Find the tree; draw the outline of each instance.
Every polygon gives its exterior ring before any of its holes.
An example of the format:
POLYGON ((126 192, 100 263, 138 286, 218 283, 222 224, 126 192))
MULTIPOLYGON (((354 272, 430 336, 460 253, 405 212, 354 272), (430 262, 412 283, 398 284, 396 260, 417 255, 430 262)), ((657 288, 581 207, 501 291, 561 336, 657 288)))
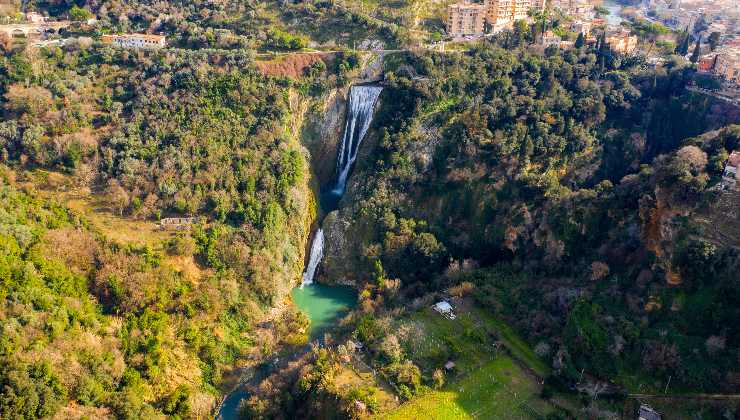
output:
POLYGON ((385 359, 392 363, 399 363, 403 357, 403 351, 400 345, 398 338, 394 335, 390 334, 383 339, 379 346, 379 351, 385 359))
POLYGON ((92 17, 92 13, 88 10, 77 6, 73 6, 69 11, 69 15, 71 20, 76 21, 86 21, 92 17))
POLYGON ((51 417, 59 408, 66 396, 66 390, 47 362, 29 366, 25 366, 9 363, 4 360, 0 364, 0 402, 0 418, 32 418, 51 417))
POLYGON ((714 51, 716 48, 718 46, 721 34, 720 33, 715 31, 710 34, 708 38, 708 42, 711 51, 714 51))
POLYGON ((547 23, 549 19, 549 13, 546 9, 542 11, 539 11, 535 9, 531 9, 528 13, 528 16, 533 19, 534 22, 531 27, 532 38, 532 42, 536 42, 539 35, 543 35, 546 29, 547 23))
POLYGON ((31 117, 40 116, 51 108, 53 104, 53 99, 52 94, 48 89, 38 86, 24 87, 20 84, 13 84, 8 87, 7 93, 4 95, 8 101, 7 105, 8 109, 18 113, 27 113, 31 117))
POLYGON ((129 194, 121 185, 117 180, 111 179, 108 183, 106 190, 106 195, 108 200, 111 205, 118 210, 119 216, 122 216, 123 211, 129 203, 129 194))
POLYGON ((528 31, 528 26, 526 20, 517 20, 514 24, 513 38, 514 46, 519 46, 523 45, 526 39, 528 31))
POLYGON ((692 54, 690 58, 691 63, 697 63, 700 57, 701 51, 701 37, 699 37, 696 42, 695 47, 692 54))
POLYGON ((172 394, 168 396, 164 403, 163 412, 168 415, 178 418, 188 418, 191 411, 191 406, 189 401, 190 395, 190 391, 186 385, 179 385, 172 394))
POLYGON ((445 380, 444 376, 444 372, 440 369, 434 369, 432 377, 434 384, 435 389, 441 389, 444 384, 445 380))
POLYGON ((583 33, 579 33, 574 45, 576 49, 577 48, 581 48, 583 47, 585 43, 585 39, 583 33))
POLYGON ((606 34, 604 31, 601 35, 599 43, 599 60, 600 64, 599 69, 599 74, 603 75, 605 71, 606 56, 609 54, 609 46, 606 40, 606 34))
POLYGON ((686 30, 683 34, 683 36, 682 40, 678 45, 676 51, 677 54, 683 56, 687 55, 690 43, 690 35, 686 30))

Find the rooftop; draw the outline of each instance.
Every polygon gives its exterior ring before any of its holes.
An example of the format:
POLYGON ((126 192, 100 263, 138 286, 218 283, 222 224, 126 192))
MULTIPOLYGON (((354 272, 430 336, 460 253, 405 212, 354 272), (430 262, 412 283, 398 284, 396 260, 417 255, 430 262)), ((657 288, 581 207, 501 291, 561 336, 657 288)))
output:
POLYGON ((645 405, 641 405, 639 411, 639 416, 638 420, 661 420, 660 414, 658 413, 649 406, 645 405))
POLYGON ((121 35, 112 35, 113 37, 124 38, 137 39, 141 39, 158 42, 165 39, 165 36, 161 35, 143 34, 123 34, 121 35))
POLYGON ((452 308, 450 304, 446 301, 440 301, 434 305, 434 309, 441 312, 447 312, 452 311, 452 308))

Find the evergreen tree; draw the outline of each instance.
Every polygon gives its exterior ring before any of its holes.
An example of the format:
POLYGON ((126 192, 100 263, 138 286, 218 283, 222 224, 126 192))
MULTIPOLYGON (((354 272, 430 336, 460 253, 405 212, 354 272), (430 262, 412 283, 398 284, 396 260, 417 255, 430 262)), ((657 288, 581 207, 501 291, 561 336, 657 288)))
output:
POLYGON ((579 48, 583 47, 585 43, 585 39, 583 33, 579 33, 579 34, 574 44, 575 48, 579 48))
POLYGON ((712 32, 708 38, 708 43, 710 47, 710 50, 713 51, 715 50, 719 43, 720 35, 722 35, 718 32, 712 32))
POLYGON ((684 32, 684 36, 682 41, 678 46, 676 50, 676 54, 683 56, 687 55, 690 43, 690 35, 688 32, 684 32))
POLYGON ((701 37, 699 37, 696 42, 695 47, 691 56, 690 59, 691 62, 694 63, 698 62, 701 52, 701 37))
POLYGON ((598 51, 599 49, 599 55, 603 56, 607 54, 609 50, 609 47, 606 41, 606 33, 602 32, 599 43, 598 51))
POLYGON ((606 69, 606 59, 610 54, 610 49, 609 45, 606 40, 606 33, 602 32, 599 43, 598 54, 600 64, 599 69, 599 74, 603 75, 606 69))

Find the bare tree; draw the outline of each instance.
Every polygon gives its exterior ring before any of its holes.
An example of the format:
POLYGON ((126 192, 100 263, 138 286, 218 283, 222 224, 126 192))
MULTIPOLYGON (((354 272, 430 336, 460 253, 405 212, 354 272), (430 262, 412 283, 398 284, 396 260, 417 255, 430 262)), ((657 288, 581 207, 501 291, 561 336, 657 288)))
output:
POLYGON ((108 183, 105 193, 107 199, 111 206, 117 209, 120 217, 122 216, 123 210, 128 206, 129 202, 129 195, 127 191, 123 188, 117 180, 111 179, 108 183))

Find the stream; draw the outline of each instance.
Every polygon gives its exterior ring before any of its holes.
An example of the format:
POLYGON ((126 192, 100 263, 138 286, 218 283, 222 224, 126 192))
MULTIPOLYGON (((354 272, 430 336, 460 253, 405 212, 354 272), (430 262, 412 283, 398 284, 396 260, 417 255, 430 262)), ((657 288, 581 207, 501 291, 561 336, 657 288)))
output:
MULTIPOLYGON (((319 220, 319 227, 314 234, 309 253, 309 260, 305 268, 300 285, 291 291, 291 296, 296 306, 308 316, 310 323, 309 336, 311 340, 319 339, 323 333, 331 328, 333 322, 357 304, 357 294, 354 289, 344 286, 332 286, 314 283, 314 277, 323 257, 325 241, 324 231, 319 220)), ((336 209, 345 192, 347 181, 358 154, 362 142, 371 124, 375 106, 382 90, 381 86, 365 85, 351 86, 345 129, 337 155, 336 180, 328 186, 327 192, 320 191, 321 202, 327 212, 336 209)), ((225 420, 239 420, 239 405, 242 400, 248 398, 249 394, 242 385, 226 397, 219 410, 217 418, 225 420)))

